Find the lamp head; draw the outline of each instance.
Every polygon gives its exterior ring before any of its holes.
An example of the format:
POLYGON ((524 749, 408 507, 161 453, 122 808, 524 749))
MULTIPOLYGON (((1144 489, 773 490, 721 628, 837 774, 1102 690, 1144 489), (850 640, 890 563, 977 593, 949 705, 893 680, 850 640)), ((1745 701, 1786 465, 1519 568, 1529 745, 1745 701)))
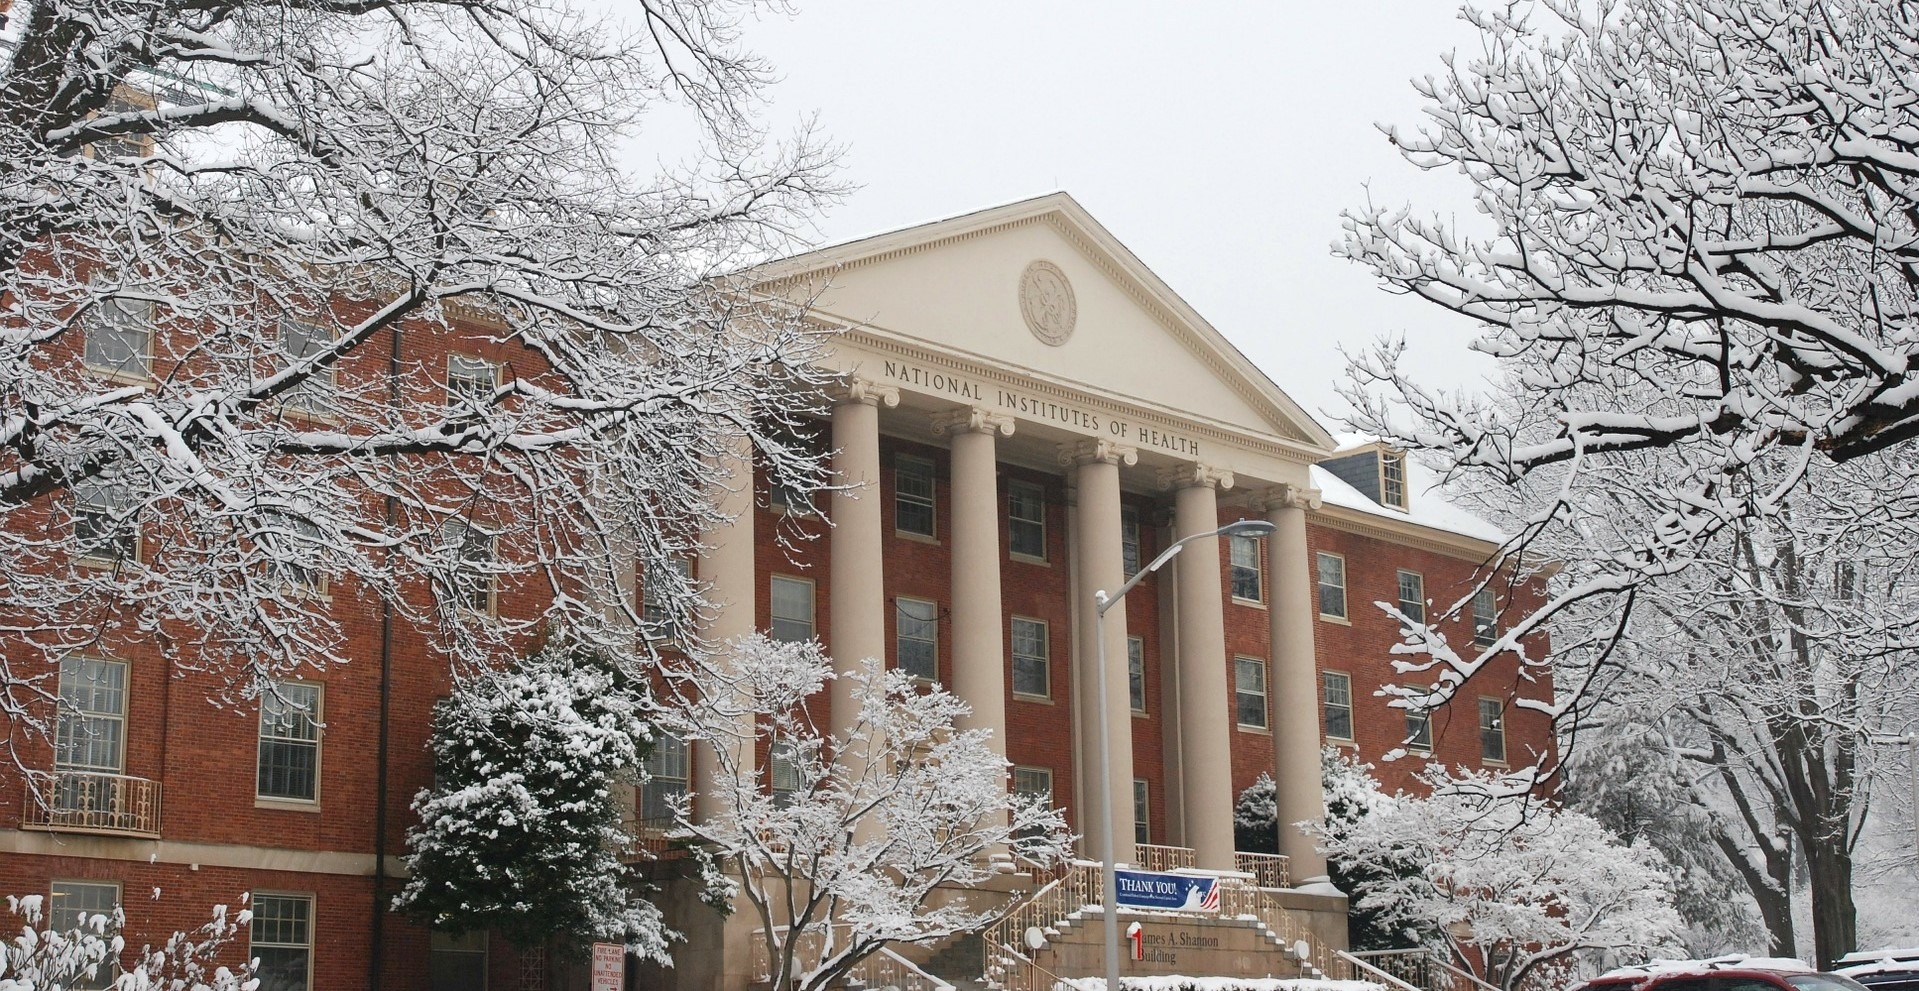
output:
POLYGON ((1276 530, 1276 525, 1266 520, 1250 519, 1244 519, 1227 524, 1216 532, 1221 536, 1233 536, 1256 537, 1268 535, 1276 530))

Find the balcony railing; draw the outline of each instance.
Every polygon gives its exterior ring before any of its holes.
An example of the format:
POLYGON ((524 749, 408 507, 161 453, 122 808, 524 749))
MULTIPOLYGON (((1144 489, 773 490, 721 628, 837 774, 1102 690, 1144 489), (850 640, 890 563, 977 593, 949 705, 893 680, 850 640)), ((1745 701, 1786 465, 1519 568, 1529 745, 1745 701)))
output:
POLYGON ((1136 856, 1140 867, 1148 871, 1167 871, 1182 868, 1192 868, 1196 866, 1196 857, 1194 848, 1147 844, 1135 844, 1136 856))
POLYGON ((23 829, 111 834, 155 838, 159 837, 161 785, 156 781, 132 776, 85 771, 58 770, 51 772, 32 772, 28 777, 22 824, 23 829))
POLYGON ((1236 855, 1236 866, 1239 871, 1253 875, 1256 884, 1263 888, 1282 888, 1290 886, 1289 869, 1289 858, 1284 855, 1238 851, 1236 855))

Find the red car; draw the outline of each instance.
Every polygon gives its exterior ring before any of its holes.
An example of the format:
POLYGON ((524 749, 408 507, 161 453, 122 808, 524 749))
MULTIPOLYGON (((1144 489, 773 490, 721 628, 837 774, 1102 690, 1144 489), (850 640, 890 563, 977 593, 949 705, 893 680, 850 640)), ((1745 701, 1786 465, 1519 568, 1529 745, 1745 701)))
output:
POLYGON ((1814 971, 1798 961, 1751 958, 1733 958, 1722 961, 1656 962, 1645 967, 1616 970, 1576 986, 1572 991, 1868 991, 1849 977, 1814 971))

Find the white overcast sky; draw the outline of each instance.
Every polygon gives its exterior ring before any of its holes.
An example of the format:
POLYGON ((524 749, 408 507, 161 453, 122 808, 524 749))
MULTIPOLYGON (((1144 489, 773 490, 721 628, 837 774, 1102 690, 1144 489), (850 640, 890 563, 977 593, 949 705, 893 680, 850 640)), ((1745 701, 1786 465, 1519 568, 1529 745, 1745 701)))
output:
POLYGON ((814 111, 825 134, 845 147, 842 176, 859 187, 821 222, 821 238, 835 242, 1059 189, 1070 193, 1307 409, 1321 415, 1343 408, 1332 389, 1344 366, 1338 347, 1361 348, 1385 333, 1409 337, 1429 386, 1474 386, 1490 371, 1489 361, 1465 351, 1471 328, 1427 303, 1383 293, 1364 269, 1330 256, 1342 208, 1375 200, 1451 212, 1471 208, 1460 176, 1422 173, 1400 159, 1373 125, 1379 121, 1414 123, 1422 104, 1409 79, 1440 71, 1442 51, 1477 52, 1473 31, 1457 18, 1455 0, 1283 0, 1196 3, 800 0, 796 16, 749 22, 744 41, 780 70, 767 122, 778 132, 814 111))

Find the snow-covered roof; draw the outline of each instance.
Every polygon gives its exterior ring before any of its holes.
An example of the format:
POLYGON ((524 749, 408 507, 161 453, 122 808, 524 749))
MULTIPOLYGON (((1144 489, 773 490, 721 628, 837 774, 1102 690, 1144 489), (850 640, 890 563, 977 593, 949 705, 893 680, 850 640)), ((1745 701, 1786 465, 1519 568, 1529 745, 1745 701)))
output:
POLYGON ((1894 962, 1919 963, 1919 946, 1909 948, 1888 948, 1856 951, 1840 957, 1837 962, 1841 964, 1856 964, 1894 962))
MULTIPOLYGON (((1492 524, 1448 502, 1436 474, 1410 457, 1406 459, 1408 510, 1400 510, 1377 503, 1326 469, 1316 466, 1311 469, 1311 484, 1320 490, 1326 504, 1494 543, 1503 543, 1509 536, 1492 524)), ((1333 458, 1350 454, 1377 442, 1375 438, 1352 434, 1335 435, 1338 446, 1333 458)))
POLYGON ((1732 954, 1708 959, 1655 959, 1644 964, 1618 968, 1600 975, 1598 980, 1640 978, 1733 969, 1745 969, 1792 973, 1814 973, 1816 968, 1797 958, 1763 957, 1732 954))

